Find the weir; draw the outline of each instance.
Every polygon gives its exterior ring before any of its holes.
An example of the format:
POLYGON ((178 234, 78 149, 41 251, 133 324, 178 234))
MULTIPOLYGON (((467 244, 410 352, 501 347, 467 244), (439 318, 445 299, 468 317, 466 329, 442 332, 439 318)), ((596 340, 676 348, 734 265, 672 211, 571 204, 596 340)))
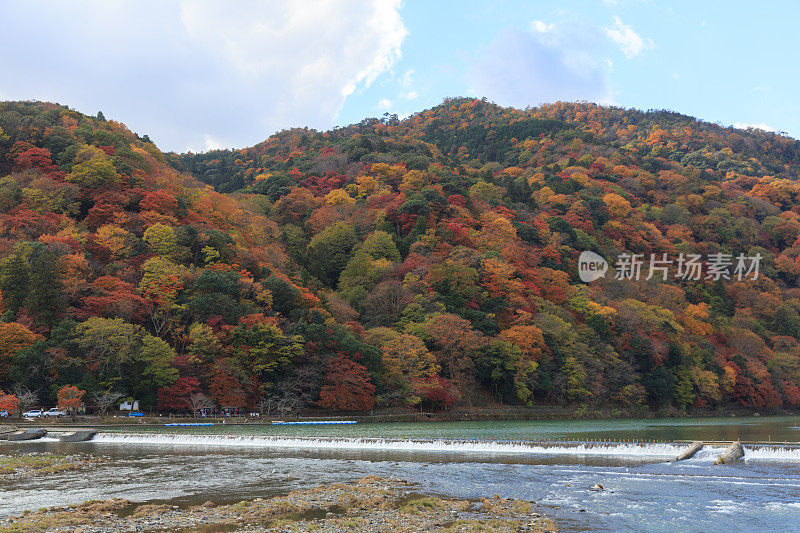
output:
MULTIPOLYGON (((203 435, 123 433, 98 433, 91 442, 99 444, 120 445, 156 445, 200 447, 235 447, 338 451, 376 451, 516 455, 557 455, 639 457, 664 458, 670 461, 686 450, 687 442, 621 441, 563 441, 557 440, 517 441, 437 439, 406 439, 284 436, 226 435, 215 434, 203 435)), ((800 446, 783 446, 753 445, 746 448, 745 459, 800 462, 800 446)), ((692 460, 712 462, 727 448, 723 443, 704 443, 703 449, 696 452, 692 460)))

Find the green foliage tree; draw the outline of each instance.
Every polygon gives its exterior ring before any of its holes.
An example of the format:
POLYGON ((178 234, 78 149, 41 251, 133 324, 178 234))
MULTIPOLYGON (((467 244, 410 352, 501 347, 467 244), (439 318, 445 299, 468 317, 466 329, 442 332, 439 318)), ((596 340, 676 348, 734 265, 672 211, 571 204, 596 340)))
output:
POLYGON ((178 378, 178 370, 171 365, 176 356, 175 352, 163 339, 149 335, 145 335, 141 341, 141 349, 139 356, 144 367, 142 374, 149 382, 152 388, 162 387, 172 385, 178 378))
POLYGON ((77 152, 73 161, 72 169, 65 179, 69 182, 87 189, 94 189, 104 185, 111 185, 118 181, 119 175, 111 161, 105 153, 101 150, 92 146, 85 146, 77 152))
POLYGON ((37 322, 46 325, 52 325, 63 311, 66 303, 64 293, 58 254, 49 247, 41 243, 30 243, 25 242, 15 245, 11 254, 0 261, 0 288, 6 308, 15 315, 23 308, 36 318, 37 322))
POLYGON ((155 224, 146 229, 143 235, 143 239, 150 251, 160 256, 169 258, 175 254, 177 249, 177 237, 172 227, 161 224, 155 224))
POLYGON ((521 356, 521 352, 518 347, 505 341, 498 340, 490 343, 475 359, 476 374, 479 381, 490 388, 499 401, 514 401, 514 381, 515 367, 521 356))
POLYGON ((268 381, 279 372, 288 368, 294 360, 302 356, 304 352, 303 338, 297 335, 286 336, 276 325, 269 323, 260 323, 249 327, 241 325, 232 331, 233 345, 240 360, 244 364, 248 365, 251 370, 264 381, 268 381))
POLYGON ((392 262, 397 262, 401 260, 401 255, 391 235, 385 231, 377 230, 368 235, 359 249, 359 251, 368 255, 374 260, 385 259, 392 262))
POLYGON ((307 251, 310 269, 321 280, 330 286, 334 286, 338 280, 340 274, 345 268, 350 258, 351 251, 358 241, 358 237, 354 229, 351 225, 342 222, 338 222, 326 228, 312 238, 308 246, 307 251))

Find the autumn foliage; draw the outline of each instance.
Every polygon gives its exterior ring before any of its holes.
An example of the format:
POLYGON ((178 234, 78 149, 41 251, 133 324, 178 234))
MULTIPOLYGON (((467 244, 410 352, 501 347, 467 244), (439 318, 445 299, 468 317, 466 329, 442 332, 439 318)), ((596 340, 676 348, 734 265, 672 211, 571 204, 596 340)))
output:
POLYGON ((209 404, 291 414, 311 406, 334 410, 363 410, 378 407, 442 409, 512 403, 685 410, 732 405, 764 408, 800 405, 800 142, 777 133, 720 127, 667 111, 641 111, 562 102, 524 110, 501 107, 483 100, 458 97, 400 120, 390 115, 326 132, 298 128, 283 131, 250 148, 181 154, 162 153, 150 140, 116 122, 87 116, 62 106, 38 102, 0 102, 0 388, 21 384, 49 405, 85 390, 88 400, 105 391, 139 399, 142 407, 185 412, 209 404), (603 279, 587 284, 579 280, 577 262, 582 251, 592 251, 612 261, 620 253, 661 256, 759 253, 763 261, 758 279, 678 279, 672 270, 666 280, 603 279))
POLYGON ((18 410, 20 402, 16 395, 4 392, 5 391, 0 390, 0 411, 5 410, 10 414, 18 410))
POLYGON ((76 413, 81 404, 86 391, 71 385, 66 385, 59 390, 57 395, 58 407, 66 410, 74 414, 76 413))
POLYGON ((357 363, 344 356, 338 356, 328 361, 324 377, 324 384, 320 392, 320 398, 318 402, 321 407, 338 410, 367 410, 373 407, 375 400, 374 393, 375 387, 370 381, 370 377, 364 366, 357 363))

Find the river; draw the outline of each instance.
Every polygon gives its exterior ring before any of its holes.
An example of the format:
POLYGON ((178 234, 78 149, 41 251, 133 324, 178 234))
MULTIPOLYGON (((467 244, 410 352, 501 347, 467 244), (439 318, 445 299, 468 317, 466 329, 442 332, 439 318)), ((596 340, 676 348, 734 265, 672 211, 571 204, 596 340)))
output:
POLYGON ((0 453, 58 452, 94 454, 110 460, 88 471, 0 481, 0 519, 32 509, 114 497, 182 505, 276 495, 329 482, 353 480, 368 475, 395 476, 420 483, 422 491, 469 498, 496 495, 536 501, 566 531, 800 531, 800 417, 719 418, 567 421, 463 422, 364 424, 341 426, 296 426, 230 425, 209 427, 167 428, 148 426, 104 431, 89 443, 65 444, 50 438, 32 442, 0 444, 0 453), (678 463, 672 461, 688 440, 729 441, 736 439, 777 443, 746 447, 746 459, 728 465, 713 465, 723 446, 708 446, 693 459, 678 463), (599 482, 606 491, 589 490, 599 482))

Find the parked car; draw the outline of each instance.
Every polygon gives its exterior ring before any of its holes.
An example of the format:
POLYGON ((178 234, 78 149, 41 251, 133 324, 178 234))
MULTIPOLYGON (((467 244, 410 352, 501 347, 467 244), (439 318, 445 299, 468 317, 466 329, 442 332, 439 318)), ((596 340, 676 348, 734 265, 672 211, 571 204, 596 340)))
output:
POLYGON ((0 410, 0 418, 10 417, 10 415, 7 410, 0 410))
POLYGON ((38 409, 34 410, 30 410, 26 412, 25 412, 21 415, 26 418, 37 418, 42 416, 42 410, 38 409))
POLYGON ((43 413, 44 418, 45 417, 56 417, 60 418, 68 414, 64 411, 60 409, 56 408, 51 408, 43 413))

